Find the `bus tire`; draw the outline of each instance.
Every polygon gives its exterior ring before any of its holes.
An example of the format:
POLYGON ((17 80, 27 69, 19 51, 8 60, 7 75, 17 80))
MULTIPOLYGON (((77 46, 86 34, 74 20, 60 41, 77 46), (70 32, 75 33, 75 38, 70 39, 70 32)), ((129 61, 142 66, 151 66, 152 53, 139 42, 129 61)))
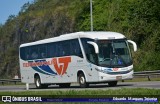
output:
POLYGON ((40 89, 41 88, 47 88, 49 86, 47 84, 43 84, 42 85, 41 80, 39 76, 40 75, 36 75, 34 79, 35 79, 35 82, 36 88, 40 89))
POLYGON ((89 86, 89 85, 90 84, 86 83, 86 79, 83 73, 80 73, 78 77, 79 84, 81 88, 85 88, 89 86))
POLYGON ((58 85, 60 86, 58 87, 65 88, 69 88, 70 87, 70 83, 62 83, 58 85))
POLYGON ((108 86, 111 87, 113 87, 117 85, 117 81, 110 81, 112 82, 108 82, 108 86))

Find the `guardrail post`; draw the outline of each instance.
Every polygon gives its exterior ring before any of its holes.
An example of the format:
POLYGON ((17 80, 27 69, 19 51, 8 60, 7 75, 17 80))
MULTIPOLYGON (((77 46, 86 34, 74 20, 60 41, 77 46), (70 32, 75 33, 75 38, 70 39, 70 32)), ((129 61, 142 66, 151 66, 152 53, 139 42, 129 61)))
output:
POLYGON ((148 77, 148 81, 151 81, 149 74, 147 77, 148 77))
POLYGON ((26 83, 26 90, 29 90, 29 83, 26 83))

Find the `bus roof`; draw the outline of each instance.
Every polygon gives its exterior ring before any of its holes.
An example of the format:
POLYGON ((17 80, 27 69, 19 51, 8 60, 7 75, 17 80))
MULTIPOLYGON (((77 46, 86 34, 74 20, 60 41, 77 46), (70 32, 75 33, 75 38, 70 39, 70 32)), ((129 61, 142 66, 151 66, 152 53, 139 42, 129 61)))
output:
POLYGON ((61 35, 57 37, 50 38, 37 41, 28 43, 26 43, 19 46, 22 47, 33 45, 48 43, 53 42, 66 40, 78 38, 78 37, 83 38, 97 39, 101 40, 104 39, 102 40, 107 39, 124 39, 125 37, 125 36, 119 33, 115 32, 107 32, 103 31, 99 32, 100 31, 96 32, 98 31, 95 31, 91 32, 78 32, 72 33, 61 35))

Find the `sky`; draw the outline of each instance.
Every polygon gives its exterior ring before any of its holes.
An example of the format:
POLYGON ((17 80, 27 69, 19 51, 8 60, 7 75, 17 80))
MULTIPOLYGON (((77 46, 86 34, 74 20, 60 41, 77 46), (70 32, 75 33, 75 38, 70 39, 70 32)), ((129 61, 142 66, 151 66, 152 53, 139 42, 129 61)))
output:
POLYGON ((33 3, 31 2, 35 0, 1 0, 0 1, 0 24, 4 24, 10 15, 16 15, 17 16, 19 12, 20 11, 22 6, 29 1, 31 3, 33 3))

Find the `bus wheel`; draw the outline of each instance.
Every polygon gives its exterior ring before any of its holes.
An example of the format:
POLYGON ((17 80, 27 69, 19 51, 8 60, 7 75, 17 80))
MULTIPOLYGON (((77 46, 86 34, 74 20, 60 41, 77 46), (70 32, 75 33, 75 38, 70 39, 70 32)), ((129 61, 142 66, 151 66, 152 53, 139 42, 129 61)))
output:
POLYGON ((47 88, 49 86, 46 84, 41 84, 41 80, 39 76, 37 76, 39 75, 35 76, 35 82, 36 88, 47 88))
POLYGON ((113 87, 117 85, 117 81, 110 81, 112 82, 108 82, 108 86, 111 87, 113 87))
POLYGON ((58 85, 60 86, 58 87, 65 88, 69 88, 70 87, 70 83, 62 83, 58 85))
POLYGON ((85 88, 89 86, 88 82, 87 84, 86 81, 84 74, 81 73, 80 75, 79 73, 78 80, 81 88, 85 88))
POLYGON ((41 88, 42 87, 40 77, 39 76, 35 76, 35 82, 36 88, 41 88))

